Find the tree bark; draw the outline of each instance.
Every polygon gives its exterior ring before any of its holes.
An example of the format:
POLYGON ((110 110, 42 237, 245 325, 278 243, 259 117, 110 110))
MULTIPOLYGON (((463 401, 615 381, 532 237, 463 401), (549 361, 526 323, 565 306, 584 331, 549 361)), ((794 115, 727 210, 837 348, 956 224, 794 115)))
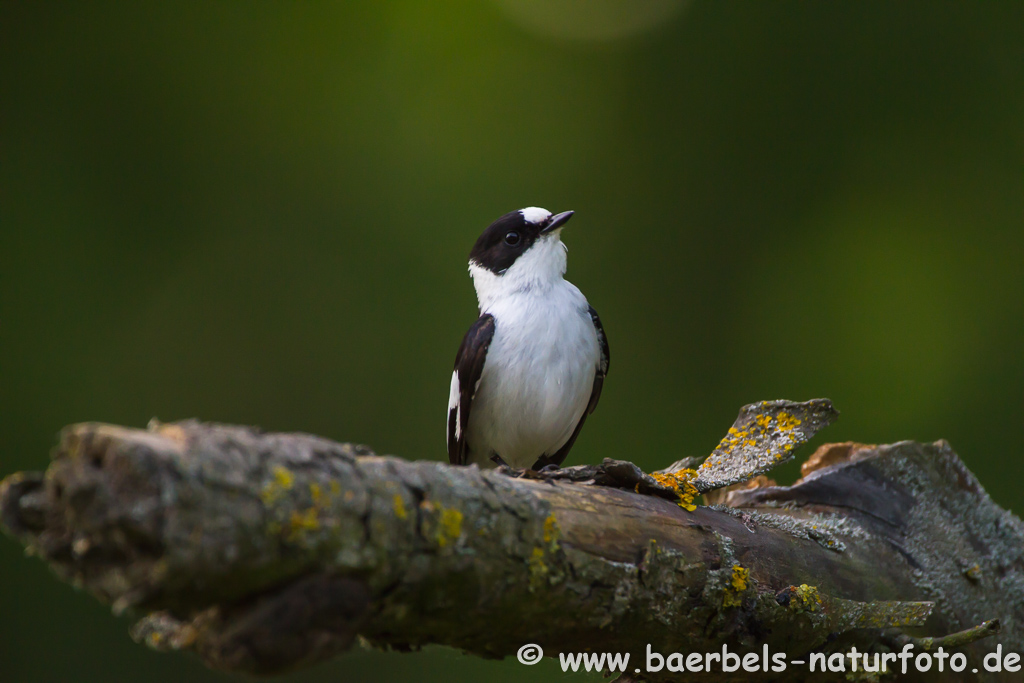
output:
MULTIPOLYGON (((0 523, 61 577, 113 606, 140 616, 132 636, 157 649, 194 651, 211 667, 258 674, 277 673, 336 655, 357 641, 404 651, 435 642, 487 657, 514 656, 525 643, 539 644, 547 656, 587 651, 631 653, 626 680, 684 680, 689 674, 644 671, 648 648, 663 655, 675 652, 784 652, 790 662, 816 652, 893 651, 906 645, 963 647, 971 664, 964 673, 922 674, 920 680, 1010 680, 1011 674, 988 673, 980 664, 989 650, 1024 653, 1024 524, 994 503, 946 443, 821 447, 794 487, 765 486, 713 492, 724 504, 691 508, 687 483, 704 493, 741 483, 784 459, 836 414, 826 401, 801 404, 779 402, 748 405, 718 449, 691 478, 680 464, 652 476, 621 460, 545 473, 498 471, 373 455, 367 448, 306 435, 262 433, 254 429, 186 421, 139 430, 92 423, 66 427, 47 472, 13 474, 0 485, 0 523), (954 635, 938 644, 924 639, 954 635)), ((721 664, 705 680, 815 680, 806 667, 791 665, 784 674, 721 671, 721 664)))

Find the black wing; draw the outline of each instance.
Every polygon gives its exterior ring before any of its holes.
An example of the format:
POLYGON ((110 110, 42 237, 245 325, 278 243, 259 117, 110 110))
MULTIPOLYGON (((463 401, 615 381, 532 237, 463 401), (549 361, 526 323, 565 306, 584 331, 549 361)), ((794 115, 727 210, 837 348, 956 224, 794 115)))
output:
POLYGON ((472 402, 481 376, 489 346, 494 334, 495 324, 493 316, 486 314, 479 317, 464 337, 455 361, 453 383, 458 380, 458 391, 453 397, 455 405, 449 405, 447 432, 447 446, 450 464, 467 465, 468 447, 466 436, 472 402))
POLYGON ((599 400, 603 386, 604 379, 607 375, 610 362, 610 353, 608 340, 596 310, 591 306, 589 312, 597 333, 601 351, 598 366, 596 371, 592 393, 587 408, 587 414, 593 413, 599 400))
POLYGON ((568 441, 553 455, 540 457, 532 469, 538 470, 547 465, 553 464, 559 467, 566 458, 581 430, 588 415, 594 412, 598 403, 603 387, 604 380, 607 375, 610 362, 610 352, 607 337, 596 310, 591 305, 589 313, 596 330, 600 347, 600 355, 591 393, 587 408, 568 441))

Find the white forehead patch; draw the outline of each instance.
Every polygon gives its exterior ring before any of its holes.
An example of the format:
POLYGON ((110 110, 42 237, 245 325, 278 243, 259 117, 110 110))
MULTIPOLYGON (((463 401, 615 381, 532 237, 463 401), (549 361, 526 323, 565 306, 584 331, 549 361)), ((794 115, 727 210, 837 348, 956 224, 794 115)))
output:
POLYGON ((528 207, 520 210, 519 212, 527 222, 534 224, 541 224, 548 220, 551 216, 551 213, 545 209, 538 207, 528 207))

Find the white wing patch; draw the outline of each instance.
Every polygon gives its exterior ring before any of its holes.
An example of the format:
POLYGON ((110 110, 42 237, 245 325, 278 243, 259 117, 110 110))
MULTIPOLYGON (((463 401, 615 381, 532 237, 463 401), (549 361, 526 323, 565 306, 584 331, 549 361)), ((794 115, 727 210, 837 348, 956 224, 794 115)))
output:
POLYGON ((457 370, 453 372, 448 407, 449 419, 451 411, 455 408, 455 431, 454 436, 457 441, 461 436, 461 422, 459 406, 460 400, 460 382, 457 370))
POLYGON ((545 209, 538 207, 527 207, 519 210, 525 221, 534 224, 540 224, 546 221, 551 217, 551 213, 545 209))

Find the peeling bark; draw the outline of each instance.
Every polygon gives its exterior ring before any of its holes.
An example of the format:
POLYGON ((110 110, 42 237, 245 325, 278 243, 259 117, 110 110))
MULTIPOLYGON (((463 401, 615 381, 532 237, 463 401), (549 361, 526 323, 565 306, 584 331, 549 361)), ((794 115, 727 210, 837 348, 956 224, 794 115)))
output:
MULTIPOLYGON (((641 667, 648 643, 656 652, 759 651, 764 644, 792 659, 813 650, 840 651, 852 644, 878 652, 964 631, 997 618, 1004 628, 996 639, 991 624, 940 642, 964 648, 975 667, 998 641, 1005 651, 1024 652, 1024 524, 994 504, 946 443, 862 446, 831 454, 795 486, 732 490, 724 504, 685 510, 675 485, 621 460, 545 473, 512 473, 374 455, 366 448, 299 434, 269 434, 246 428, 187 421, 140 430, 86 423, 65 429, 47 473, 12 474, 0 486, 0 523, 63 578, 115 607, 140 616, 132 636, 158 649, 195 651, 210 667, 260 674, 288 670, 338 654, 360 639, 402 651, 437 642, 490 658, 515 654, 524 643, 539 643, 547 656, 586 650, 629 653, 641 667)), ((741 439, 742 457, 727 463, 729 436, 694 477, 703 492, 749 479, 786 456, 835 415, 829 403, 772 403, 746 407, 733 430, 762 421, 754 446, 741 439)), ((943 678, 932 673, 923 680, 1002 680, 983 671, 943 678)), ((709 680, 763 680, 765 675, 740 673, 701 676, 709 680)), ((811 680, 806 671, 790 668, 785 680, 811 680)), ((682 680, 664 670, 646 680, 682 680)))

